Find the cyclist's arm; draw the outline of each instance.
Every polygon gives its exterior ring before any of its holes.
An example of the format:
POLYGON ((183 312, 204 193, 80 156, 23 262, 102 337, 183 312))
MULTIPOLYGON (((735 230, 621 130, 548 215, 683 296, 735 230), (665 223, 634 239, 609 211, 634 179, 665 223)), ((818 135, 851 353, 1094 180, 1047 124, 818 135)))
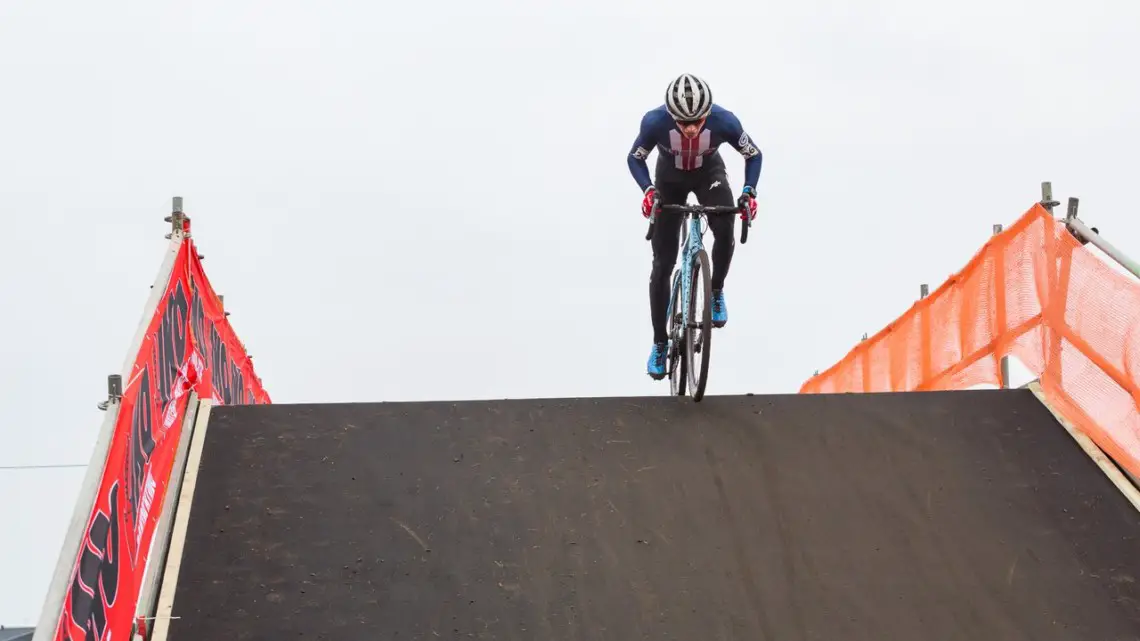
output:
POLYGON ((726 134, 734 147, 745 160, 745 177, 744 186, 749 187, 755 192, 761 169, 763 156, 759 149, 744 130, 740 121, 733 113, 725 112, 726 134))
POLYGON ((643 192, 652 185, 652 181, 646 159, 647 159, 654 146, 652 131, 653 122, 651 113, 647 113, 642 119, 638 135, 634 141, 627 156, 627 163, 631 174, 643 192))

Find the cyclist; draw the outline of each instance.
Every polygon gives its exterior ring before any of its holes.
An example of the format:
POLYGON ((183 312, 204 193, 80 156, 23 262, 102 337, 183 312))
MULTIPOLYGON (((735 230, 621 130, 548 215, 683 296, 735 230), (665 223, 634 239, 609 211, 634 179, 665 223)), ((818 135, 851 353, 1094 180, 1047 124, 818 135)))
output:
MULTIPOLYGON (((649 219, 655 201, 660 204, 685 204, 689 193, 694 193, 701 205, 738 205, 752 221, 756 215, 755 189, 761 169, 762 155, 733 113, 714 103, 710 88, 704 80, 691 74, 682 74, 670 83, 665 94, 665 103, 645 114, 627 159, 631 174, 643 192, 642 215, 649 219), (745 183, 741 194, 734 204, 724 161, 717 148, 726 142, 734 146, 744 159, 745 183), (654 147, 658 150, 655 180, 651 180, 646 160, 654 147)), ((648 374, 658 381, 664 377, 668 338, 665 316, 670 292, 669 277, 676 263, 682 219, 680 213, 659 211, 652 243, 653 262, 650 278, 650 312, 654 336, 653 346, 648 362, 648 374)), ((735 246, 735 220, 733 214, 710 214, 707 219, 714 238, 711 257, 712 315, 714 327, 722 327, 728 322, 723 289, 735 246)))

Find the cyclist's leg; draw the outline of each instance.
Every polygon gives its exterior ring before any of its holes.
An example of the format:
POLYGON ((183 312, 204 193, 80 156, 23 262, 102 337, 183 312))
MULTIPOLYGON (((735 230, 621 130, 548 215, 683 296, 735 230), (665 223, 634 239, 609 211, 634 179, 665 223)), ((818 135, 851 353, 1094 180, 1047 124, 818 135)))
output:
MULTIPOLYGON (((680 213, 664 211, 659 213, 652 239, 652 250, 653 258, 649 284, 650 312, 653 331, 653 345, 647 366, 648 373, 656 379, 665 375, 665 357, 668 343, 667 314, 672 282, 671 276, 677 260, 682 219, 680 213)), ((684 204, 689 193, 688 186, 679 181, 669 181, 671 171, 662 171, 659 163, 656 184, 658 199, 662 204, 684 204)))
MULTIPOLYGON (((668 341, 666 315, 672 275, 678 255, 682 216, 676 212, 663 211, 659 213, 652 241, 652 249, 653 259, 649 285, 651 317, 654 331, 654 343, 660 343, 668 341)), ((663 204, 682 204, 687 193, 677 188, 676 184, 665 183, 657 187, 658 200, 663 204)))
MULTIPOLYGON (((712 269, 711 282, 713 293, 713 326, 722 327, 727 323, 727 311, 723 291, 726 278, 728 274, 735 247, 735 226, 736 214, 708 214, 709 228, 714 238, 711 254, 712 269)), ((735 203, 723 159, 717 154, 707 159, 707 168, 702 172, 696 191, 701 205, 716 205, 731 206, 735 203)))

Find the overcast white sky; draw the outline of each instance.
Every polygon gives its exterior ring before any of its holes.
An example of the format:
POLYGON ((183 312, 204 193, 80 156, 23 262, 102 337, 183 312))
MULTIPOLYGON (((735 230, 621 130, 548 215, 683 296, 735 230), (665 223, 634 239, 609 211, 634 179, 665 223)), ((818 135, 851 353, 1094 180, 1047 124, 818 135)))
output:
MULTIPOLYGON (((719 103, 736 112, 764 153, 759 219, 748 244, 738 246, 726 290, 731 322, 715 336, 710 393, 794 392, 808 375, 840 358, 864 332, 875 332, 914 301, 922 281, 935 287, 984 243, 993 223, 1011 223, 1039 197, 1039 182, 1052 179, 1059 199, 1080 196, 1083 216, 1122 249, 1140 258, 1140 223, 1135 216, 1140 97, 1135 71, 1140 4, 1099 0, 968 0, 957 2, 801 0, 783 3, 645 1, 371 3, 227 0, 170 3, 6 0, 0 4, 0 299, 5 312, 0 319, 0 465, 86 463, 99 425, 107 375, 120 369, 164 249, 171 196, 185 196, 209 276, 221 293, 269 391, 280 402, 663 394, 668 388, 643 374, 651 338, 647 300, 650 250, 625 156, 643 112, 659 104, 668 79, 685 70, 707 78, 719 103)), ((0 471, 0 623, 33 625, 84 473, 78 469, 0 471)), ((725 146, 734 192, 740 188, 742 160, 725 146)))

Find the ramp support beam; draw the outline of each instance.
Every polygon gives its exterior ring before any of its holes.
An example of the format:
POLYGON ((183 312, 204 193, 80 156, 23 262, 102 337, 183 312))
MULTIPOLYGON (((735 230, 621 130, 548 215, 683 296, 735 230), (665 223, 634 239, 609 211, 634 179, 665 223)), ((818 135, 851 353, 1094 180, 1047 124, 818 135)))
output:
POLYGON ((143 641, 150 637, 156 613, 158 597, 167 564, 173 528, 174 515, 179 506, 182 484, 187 472, 188 451, 192 440, 200 409, 199 395, 191 390, 187 403, 166 496, 153 538, 149 565, 144 576, 136 607, 135 626, 132 632, 132 641, 143 641))

